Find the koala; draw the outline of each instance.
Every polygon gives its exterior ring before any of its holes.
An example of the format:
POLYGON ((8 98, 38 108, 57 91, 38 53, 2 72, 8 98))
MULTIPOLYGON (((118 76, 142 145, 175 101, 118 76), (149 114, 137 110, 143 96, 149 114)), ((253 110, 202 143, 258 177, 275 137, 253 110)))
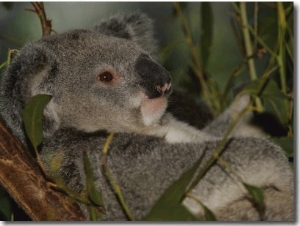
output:
MULTIPOLYGON (((44 137, 40 155, 50 174, 63 179, 69 187, 80 193, 85 191, 86 178, 83 161, 83 152, 88 154, 95 177, 95 186, 102 193, 107 220, 128 220, 117 197, 104 172, 102 149, 109 133, 115 133, 109 148, 107 162, 113 177, 121 188, 125 201, 135 219, 140 220, 147 215, 155 203, 167 188, 171 185, 199 159, 203 158, 198 170, 202 169, 215 150, 228 126, 232 121, 232 115, 241 112, 246 106, 249 100, 247 96, 238 99, 222 114, 214 119, 207 106, 201 105, 191 115, 203 122, 193 126, 193 122, 184 116, 176 115, 177 109, 192 109, 187 102, 173 103, 173 108, 168 108, 168 101, 172 96, 172 80, 169 72, 155 60, 156 42, 153 37, 153 28, 151 20, 145 14, 136 13, 127 15, 118 15, 102 22, 92 30, 82 29, 49 36, 25 45, 14 59, 2 79, 0 105, 2 118, 15 135, 30 149, 22 121, 22 110, 32 97, 39 94, 48 94, 52 96, 43 113, 43 129, 44 137)), ((230 170, 217 160, 191 192, 222 221, 260 220, 277 221, 294 221, 293 172, 282 149, 265 139, 251 136, 239 136, 233 133, 220 153, 220 157, 230 165, 230 170), (262 188, 265 196, 265 211, 262 217, 245 188, 243 182, 262 188)), ((194 216, 204 219, 204 211, 202 205, 187 196, 182 203, 194 216)))

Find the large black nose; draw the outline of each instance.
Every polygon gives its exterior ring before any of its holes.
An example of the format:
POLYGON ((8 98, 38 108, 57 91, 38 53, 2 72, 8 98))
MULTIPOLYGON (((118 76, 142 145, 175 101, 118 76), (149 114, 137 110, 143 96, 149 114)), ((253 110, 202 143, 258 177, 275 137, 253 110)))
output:
POLYGON ((169 95, 171 92, 171 81, 172 79, 168 71, 163 67, 154 61, 148 56, 145 54, 141 54, 138 58, 135 65, 135 70, 139 75, 141 77, 140 84, 146 90, 146 94, 150 99, 159 97, 165 95, 169 95))

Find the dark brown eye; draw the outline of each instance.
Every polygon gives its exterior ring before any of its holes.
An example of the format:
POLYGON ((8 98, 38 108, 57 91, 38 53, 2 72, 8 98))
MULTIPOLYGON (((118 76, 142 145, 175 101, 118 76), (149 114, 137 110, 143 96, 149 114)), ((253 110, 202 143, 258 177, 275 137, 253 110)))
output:
POLYGON ((113 76, 110 72, 106 71, 107 72, 102 72, 102 73, 98 75, 98 80, 105 83, 108 83, 112 81, 114 77, 113 76))

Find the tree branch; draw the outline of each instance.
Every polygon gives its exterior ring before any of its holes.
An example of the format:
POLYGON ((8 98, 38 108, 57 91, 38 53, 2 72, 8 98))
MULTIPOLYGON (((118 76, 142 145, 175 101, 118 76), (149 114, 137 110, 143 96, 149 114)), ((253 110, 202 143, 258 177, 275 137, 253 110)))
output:
MULTIPOLYGON (((62 221, 87 220, 84 214, 77 203, 64 193, 53 189, 53 184, 46 179, 37 162, 27 149, 26 150, 20 141, 14 137, 10 131, 0 119, 0 183, 17 203, 21 206, 31 219, 41 221, 41 220, 62 221)), ((43 3, 33 2, 34 10, 28 8, 28 11, 34 12, 39 16, 42 26, 43 36, 50 35, 52 29, 51 24, 51 20, 47 19, 43 3)), ((6 64, 9 65, 9 60, 6 64)))
POLYGON ((52 28, 51 20, 47 19, 47 18, 44 7, 44 3, 42 2, 31 2, 34 8, 34 10, 30 9, 25 9, 28 11, 33 12, 37 14, 40 20, 42 27, 42 35, 43 37, 51 34, 52 28))
POLYGON ((3 186, 15 200, 33 220, 42 221, 40 220, 63 221, 86 220, 86 217, 79 207, 78 204, 73 201, 66 195, 58 191, 53 190, 50 185, 50 182, 46 180, 37 163, 33 157, 23 146, 20 141, 15 138, 4 124, 0 120, 0 182, 3 186))

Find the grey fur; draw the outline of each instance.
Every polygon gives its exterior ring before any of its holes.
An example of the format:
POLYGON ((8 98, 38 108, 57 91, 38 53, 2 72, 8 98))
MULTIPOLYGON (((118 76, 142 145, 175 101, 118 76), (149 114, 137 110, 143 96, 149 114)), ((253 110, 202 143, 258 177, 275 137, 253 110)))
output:
POLYGON ((154 38, 152 38, 154 34, 153 29, 153 24, 152 20, 148 18, 145 14, 139 13, 135 13, 133 14, 122 14, 115 16, 111 17, 110 19, 101 21, 100 24, 95 26, 94 30, 105 35, 118 37, 131 40, 138 44, 142 48, 147 52, 155 57, 158 51, 157 42, 154 38))
MULTIPOLYGON (((114 178, 120 186, 125 200, 136 219, 143 217, 168 186, 177 179, 198 160, 204 151, 205 153, 204 164, 216 148, 217 142, 205 142, 198 144, 168 144, 158 138, 133 134, 119 133, 113 139, 109 151, 108 162, 114 178)), ((231 139, 220 157, 230 164, 233 170, 244 182, 261 187, 274 193, 267 197, 266 209, 267 213, 265 220, 293 221, 293 176, 286 158, 280 148, 264 140, 257 138, 249 137, 231 139)), ((80 175, 84 175, 82 160, 82 149, 88 152, 97 176, 96 182, 103 195, 108 220, 125 220, 126 217, 113 191, 104 174, 102 166, 102 151, 107 135, 98 133, 88 135, 69 130, 64 130, 56 133, 54 137, 45 143, 45 151, 46 161, 50 161, 57 155, 64 155, 63 166, 60 172, 62 177, 67 181, 69 185, 79 191, 83 188, 84 179, 79 179, 80 175)), ((242 187, 235 175, 228 172, 218 163, 212 167, 193 192, 205 204, 213 211, 219 220, 260 220, 259 215, 252 205, 247 192, 243 191, 242 187), (236 202, 245 202, 236 210, 232 211, 229 207, 234 208, 236 202)), ((201 209, 198 205, 191 203, 192 209, 201 209)), ((204 217, 200 211, 199 216, 204 217)))
MULTIPOLYGON (((249 103, 246 96, 236 102, 203 130, 199 130, 181 121, 191 122, 186 117, 176 116, 180 121, 167 111, 167 100, 171 91, 170 77, 167 71, 155 61, 147 51, 151 52, 153 42, 151 22, 145 15, 133 14, 128 16, 119 16, 97 26, 95 31, 77 30, 50 36, 26 45, 14 59, 3 78, 0 104, 2 117, 13 132, 26 146, 26 140, 21 115, 22 110, 31 97, 38 94, 49 94, 53 97, 44 112, 44 131, 45 137, 42 148, 41 156, 52 173, 63 178, 70 187, 80 192, 84 189, 85 179, 82 157, 84 150, 88 153, 96 178, 96 185, 103 195, 108 220, 126 220, 126 217, 111 188, 103 172, 102 163, 102 149, 109 132, 116 132, 109 150, 108 163, 114 177, 121 188, 126 201, 135 218, 140 219, 148 213, 151 207, 164 191, 204 153, 203 163, 211 156, 232 119, 232 114, 238 113, 249 103), (51 166, 53 159, 61 159, 61 168, 54 172, 51 166)), ((294 220, 293 199, 293 174, 288 161, 281 148, 263 139, 248 136, 238 137, 235 132, 223 149, 221 157, 230 164, 232 171, 227 171, 221 163, 216 163, 194 189, 193 193, 222 220, 259 220, 260 218, 247 193, 243 188, 241 181, 263 188, 266 196, 265 213, 265 220, 294 220)), ((183 203, 193 213, 203 218, 203 209, 191 199, 185 199, 183 203)), ((211 120, 212 116, 208 108, 202 106, 204 114, 195 114, 203 123, 197 127, 201 128, 211 120)), ((185 108, 184 101, 177 108, 185 108)), ((176 106, 172 111, 176 112, 176 106)))

